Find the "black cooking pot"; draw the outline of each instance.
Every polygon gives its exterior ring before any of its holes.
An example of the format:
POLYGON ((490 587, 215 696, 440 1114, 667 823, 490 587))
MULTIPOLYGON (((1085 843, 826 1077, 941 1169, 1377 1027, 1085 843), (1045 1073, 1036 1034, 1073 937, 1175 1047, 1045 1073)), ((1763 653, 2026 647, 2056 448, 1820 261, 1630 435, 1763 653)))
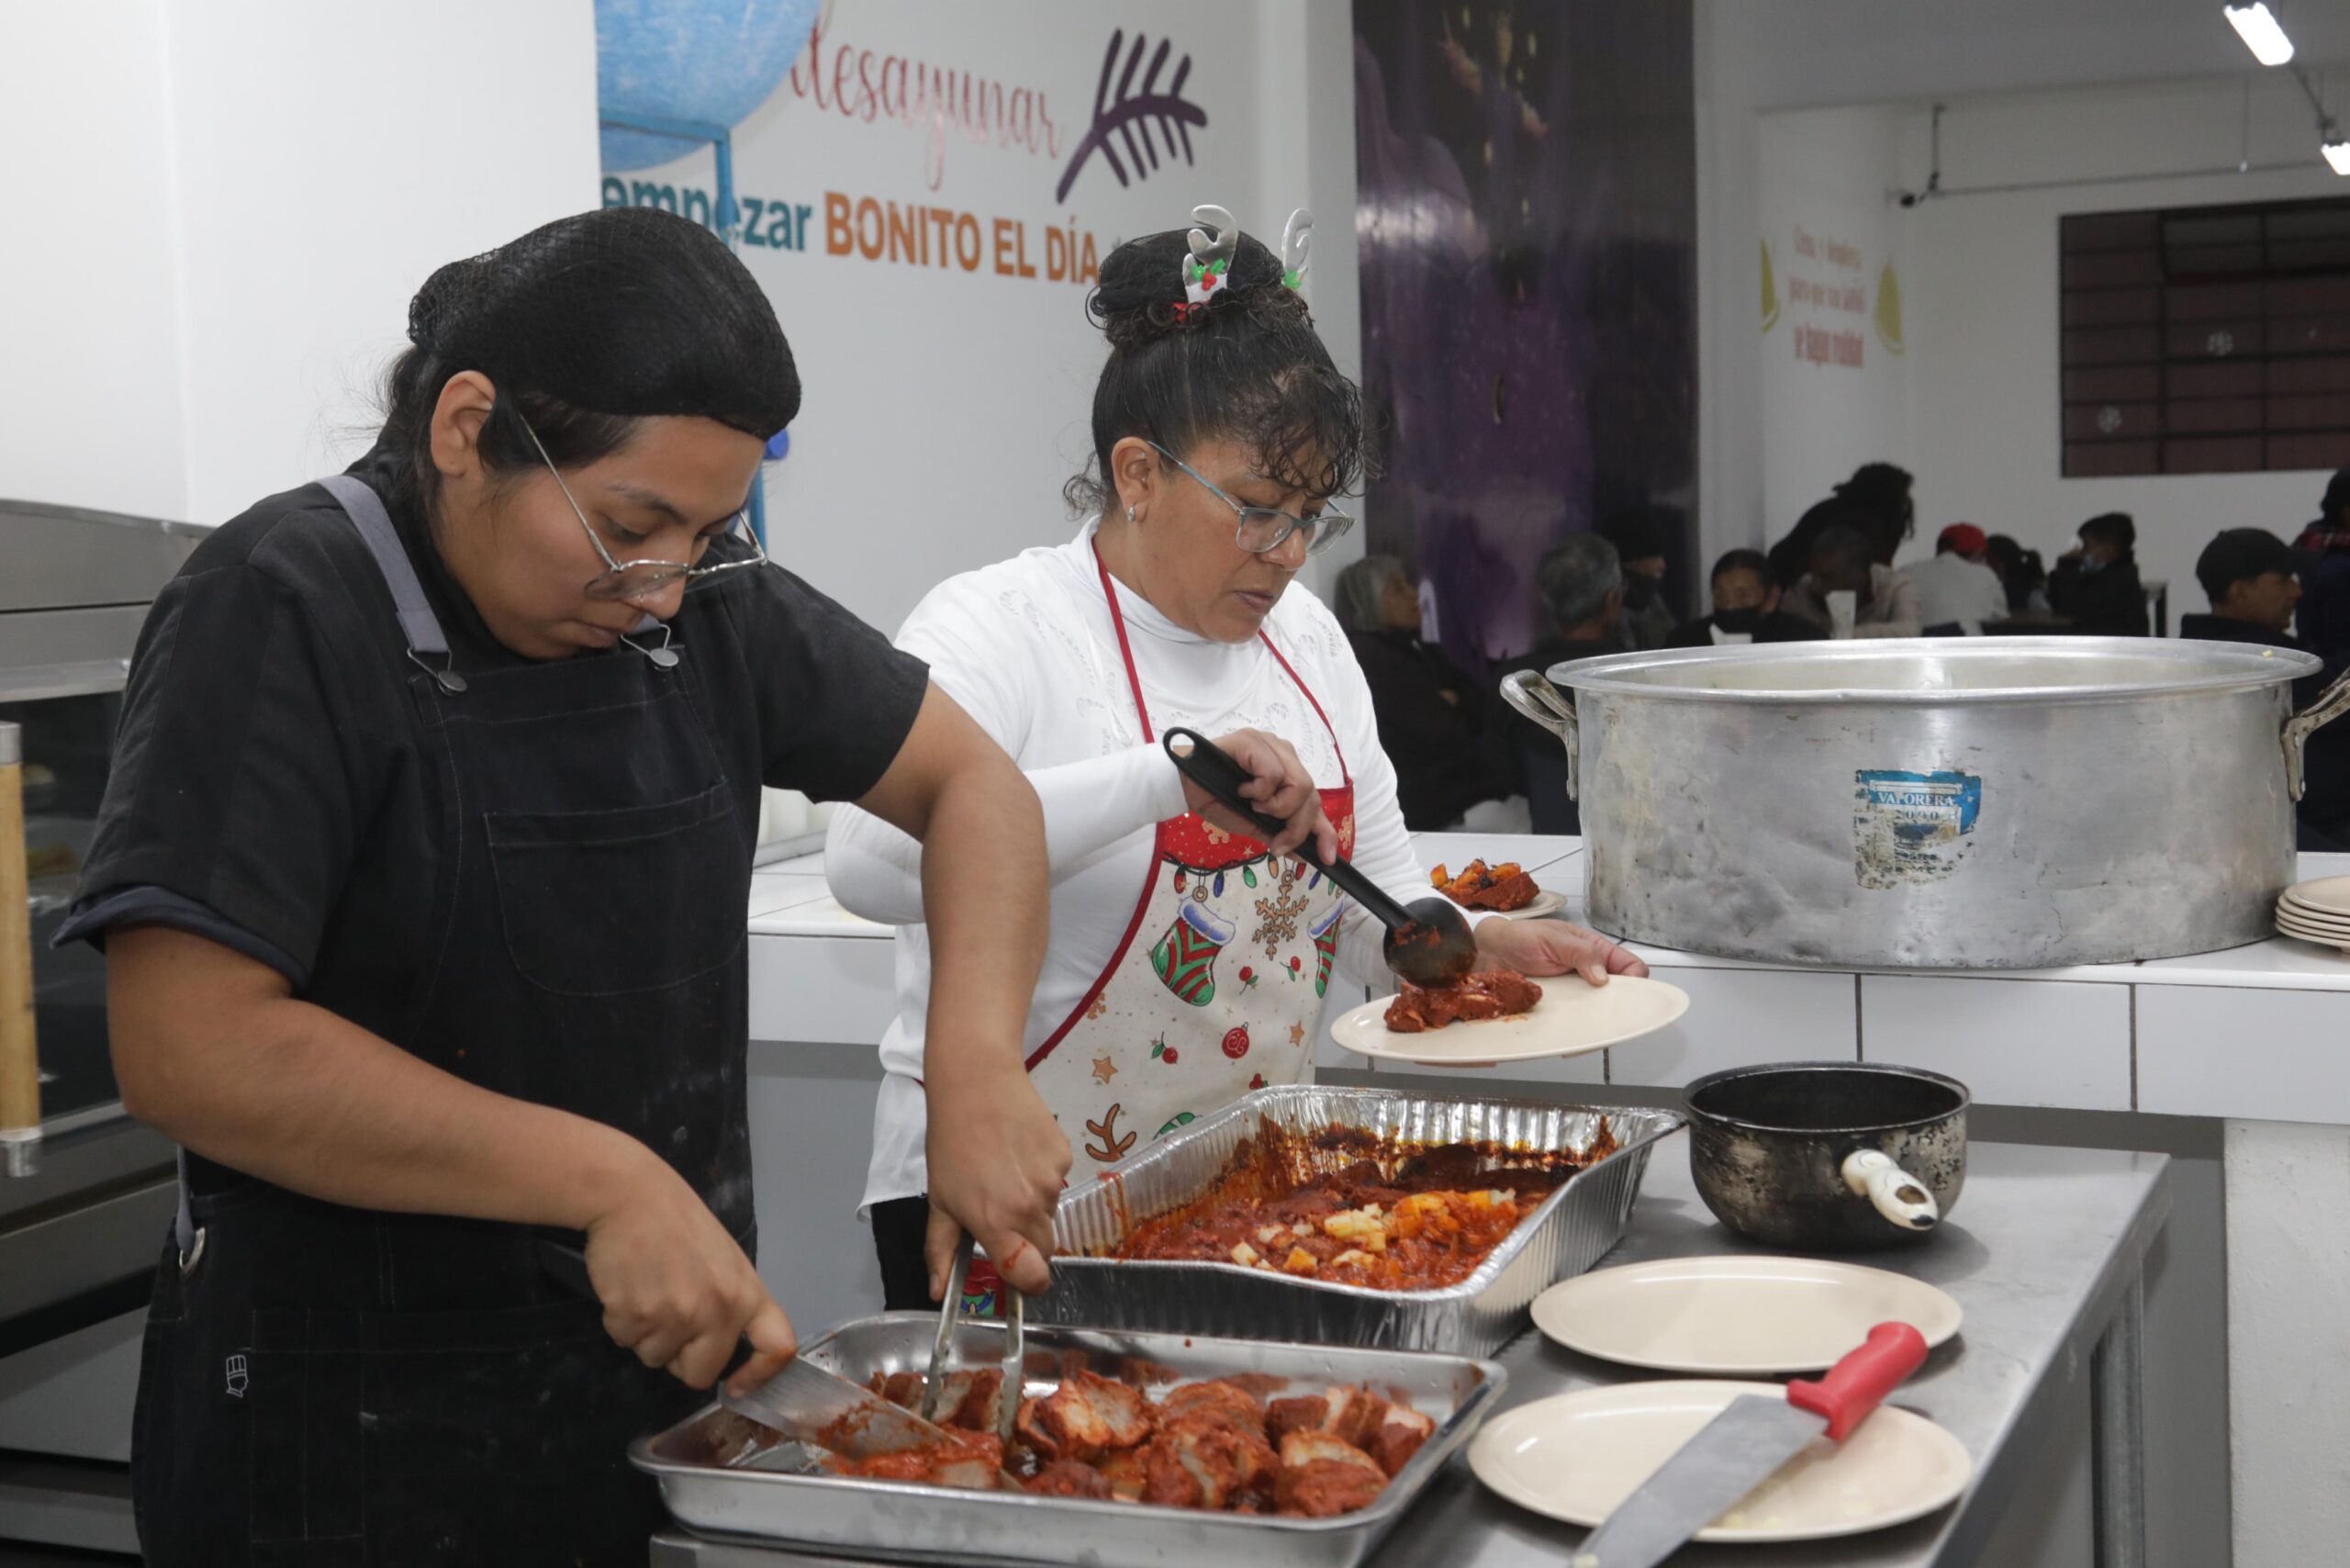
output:
POLYGON ((1729 1227, 1767 1245, 1813 1251, 1864 1250, 1917 1241, 1930 1233, 1958 1199, 1965 1170, 1967 1089, 1953 1078, 1886 1063, 1784 1063, 1730 1070, 1699 1078, 1686 1087, 1694 1182, 1712 1214, 1729 1227))

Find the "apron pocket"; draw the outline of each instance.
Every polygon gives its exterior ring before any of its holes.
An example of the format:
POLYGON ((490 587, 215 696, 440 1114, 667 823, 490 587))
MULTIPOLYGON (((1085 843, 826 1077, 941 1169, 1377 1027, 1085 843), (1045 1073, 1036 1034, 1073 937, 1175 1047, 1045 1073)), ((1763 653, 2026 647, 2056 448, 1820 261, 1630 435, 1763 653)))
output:
POLYGON ((485 821, 508 949, 517 969, 533 984, 557 995, 599 997, 667 989, 729 964, 746 938, 743 900, 725 891, 745 875, 751 854, 723 784, 678 801, 612 811, 553 813, 487 812, 485 821))

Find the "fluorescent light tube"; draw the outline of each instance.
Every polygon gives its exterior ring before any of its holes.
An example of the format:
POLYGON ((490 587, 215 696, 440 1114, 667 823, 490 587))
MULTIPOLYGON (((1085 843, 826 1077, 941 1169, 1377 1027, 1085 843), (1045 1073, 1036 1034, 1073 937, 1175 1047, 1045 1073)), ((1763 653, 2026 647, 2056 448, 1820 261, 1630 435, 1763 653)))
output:
POLYGON ((2350 176, 2350 140, 2337 140, 2325 142, 2322 147, 2323 155, 2334 173, 2339 175, 2350 176))
POLYGON ((2294 48, 2285 31, 2262 0, 2256 0, 2251 5, 2223 6, 2225 16, 2261 65, 2270 67, 2285 64, 2294 57, 2294 48))

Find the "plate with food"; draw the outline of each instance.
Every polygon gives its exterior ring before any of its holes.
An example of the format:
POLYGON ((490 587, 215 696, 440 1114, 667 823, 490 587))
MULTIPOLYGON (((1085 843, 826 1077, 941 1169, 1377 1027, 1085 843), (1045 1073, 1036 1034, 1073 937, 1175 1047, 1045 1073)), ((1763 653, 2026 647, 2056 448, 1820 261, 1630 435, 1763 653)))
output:
POLYGON ((1491 866, 1481 858, 1473 859, 1455 876, 1440 862, 1429 874, 1432 887, 1463 909, 1491 913, 1515 919, 1534 918, 1553 913, 1565 906, 1565 898, 1557 892, 1541 889, 1516 861, 1491 866))
POLYGON ((1342 1047, 1365 1057, 1432 1065, 1478 1066, 1583 1054, 1646 1035, 1678 1021, 1690 1005, 1686 991, 1662 981, 1617 974, 1598 988, 1573 975, 1532 980, 1513 971, 1498 969, 1475 972, 1453 987, 1422 988, 1405 982, 1397 995, 1367 1002, 1333 1021, 1330 1036, 1342 1047))

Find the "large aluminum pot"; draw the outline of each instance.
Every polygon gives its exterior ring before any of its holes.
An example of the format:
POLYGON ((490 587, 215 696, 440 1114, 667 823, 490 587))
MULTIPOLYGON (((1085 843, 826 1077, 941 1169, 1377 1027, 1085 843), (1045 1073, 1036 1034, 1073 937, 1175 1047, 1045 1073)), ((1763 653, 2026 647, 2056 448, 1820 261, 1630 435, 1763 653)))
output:
POLYGON ((1570 791, 1581 803, 1590 922, 1606 932, 1658 946, 1753 959, 1856 967, 2008 968, 2122 961, 2216 950, 2268 935, 2274 899, 2294 872, 2294 812, 2307 734, 2350 704, 2350 677, 2302 714, 2292 714, 2289 684, 2321 667, 2311 655, 2245 644, 2163 640, 2046 637, 1902 640, 1731 646, 1607 655, 1505 679, 1505 699, 1566 743, 1570 791))

